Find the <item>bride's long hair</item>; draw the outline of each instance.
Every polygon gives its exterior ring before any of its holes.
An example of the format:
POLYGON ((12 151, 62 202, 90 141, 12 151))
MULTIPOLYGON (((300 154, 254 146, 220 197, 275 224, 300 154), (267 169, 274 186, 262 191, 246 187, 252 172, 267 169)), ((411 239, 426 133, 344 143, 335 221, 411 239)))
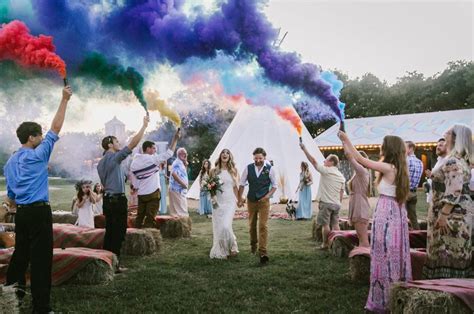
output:
POLYGON ((235 165, 233 154, 231 153, 229 149, 223 149, 219 155, 219 156, 215 163, 215 168, 212 169, 210 174, 211 176, 215 175, 219 175, 222 170, 222 157, 223 153, 227 153, 229 155, 229 159, 227 162, 227 169, 235 183, 237 186, 238 180, 238 171, 235 165))

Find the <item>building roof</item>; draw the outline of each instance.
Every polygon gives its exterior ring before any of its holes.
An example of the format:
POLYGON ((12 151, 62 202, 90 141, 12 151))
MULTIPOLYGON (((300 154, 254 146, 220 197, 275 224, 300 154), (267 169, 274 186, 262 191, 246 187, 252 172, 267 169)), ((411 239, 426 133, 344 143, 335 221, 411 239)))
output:
POLYGON ((105 123, 106 126, 111 125, 118 125, 125 126, 125 124, 121 121, 115 116, 114 115, 113 119, 105 123))
MULTIPOLYGON (((412 141, 416 143, 435 143, 444 133, 451 126, 458 123, 465 124, 473 130, 474 118, 474 109, 465 109, 463 110, 458 110, 398 115, 350 119, 345 120, 345 129, 354 145, 363 146, 370 146, 360 148, 368 148, 374 145, 380 145, 385 135, 395 135, 399 136, 403 139, 412 141)), ((337 134, 339 128, 339 124, 335 124, 330 128, 314 139, 316 143, 320 148, 332 148, 336 149, 342 146, 337 134)))

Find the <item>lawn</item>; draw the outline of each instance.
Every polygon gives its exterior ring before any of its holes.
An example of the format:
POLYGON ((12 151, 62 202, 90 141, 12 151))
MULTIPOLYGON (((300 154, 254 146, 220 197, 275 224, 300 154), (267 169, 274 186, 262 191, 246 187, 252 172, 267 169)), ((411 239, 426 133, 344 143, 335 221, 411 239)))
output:
MULTIPOLYGON (((130 269, 126 273, 117 275, 112 283, 95 286, 81 286, 67 285, 53 288, 52 293, 53 308, 57 312, 69 313, 74 312, 100 313, 111 312, 139 313, 144 312, 185 312, 240 313, 301 312, 362 313, 368 291, 368 286, 350 282, 348 274, 348 260, 334 257, 327 253, 317 250, 315 242, 311 238, 311 221, 299 221, 271 220, 269 224, 270 234, 269 248, 270 262, 268 266, 260 267, 257 258, 249 253, 247 220, 234 220, 234 230, 238 239, 240 255, 227 261, 209 260, 208 255, 212 242, 212 220, 198 216, 191 209, 193 222, 192 239, 164 240, 162 249, 158 254, 148 257, 124 257, 123 263, 130 269)), ((54 210, 69 210, 71 198, 75 194, 73 183, 62 180, 53 180, 49 181, 51 186, 51 202, 54 210)), ((419 216, 426 216, 426 206, 424 194, 419 192, 419 216)), ((30 311, 27 301, 21 312, 26 313, 30 311)), ((0 179, 0 191, 3 183, 0 179)))

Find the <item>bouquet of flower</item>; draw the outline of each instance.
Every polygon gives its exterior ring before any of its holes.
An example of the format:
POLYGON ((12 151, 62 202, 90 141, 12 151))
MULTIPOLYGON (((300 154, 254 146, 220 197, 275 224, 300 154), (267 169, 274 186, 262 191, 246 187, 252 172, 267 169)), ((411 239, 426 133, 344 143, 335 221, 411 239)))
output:
POLYGON ((223 184, 219 176, 208 176, 210 177, 206 178, 202 184, 202 190, 205 191, 209 192, 211 196, 216 196, 217 192, 218 191, 222 192, 222 186, 223 184))
POLYGON ((202 190, 205 191, 209 192, 211 196, 211 200, 214 207, 218 206, 216 197, 217 191, 223 192, 222 190, 222 186, 223 184, 219 176, 215 175, 216 176, 210 176, 207 178, 203 180, 202 186, 202 190))

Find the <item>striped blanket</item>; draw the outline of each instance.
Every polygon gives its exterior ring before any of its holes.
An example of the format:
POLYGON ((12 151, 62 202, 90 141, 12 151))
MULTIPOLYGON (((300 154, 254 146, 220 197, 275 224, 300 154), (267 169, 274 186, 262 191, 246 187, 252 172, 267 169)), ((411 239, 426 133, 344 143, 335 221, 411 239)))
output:
MULTIPOLYGON (((109 265, 112 269, 115 267, 114 262, 114 254, 110 252, 102 250, 97 250, 86 248, 69 248, 65 249, 54 249, 53 252, 52 277, 52 285, 57 286, 63 284, 74 276, 90 263, 96 260, 100 260, 109 265)), ((13 248, 10 249, 0 250, 0 264, 9 264, 12 255, 14 250, 13 248)), ((0 283, 4 283, 6 279, 6 274, 3 270, 0 274, 0 283)), ((29 279, 29 274, 27 274, 27 278, 29 279)))
MULTIPOLYGON (((341 241, 348 247, 349 251, 359 244, 359 241, 356 232, 352 230, 341 230, 339 231, 331 231, 328 236, 329 246, 331 247, 332 243, 337 240, 337 241, 341 241)), ((426 248, 427 238, 427 230, 418 230, 409 232, 410 248, 426 248)), ((370 239, 370 230, 369 232, 369 241, 370 239)))
POLYGON ((95 229, 80 227, 68 224, 53 224, 53 248, 83 247, 94 249, 102 249, 103 245, 103 241, 105 233, 105 229, 95 229))

